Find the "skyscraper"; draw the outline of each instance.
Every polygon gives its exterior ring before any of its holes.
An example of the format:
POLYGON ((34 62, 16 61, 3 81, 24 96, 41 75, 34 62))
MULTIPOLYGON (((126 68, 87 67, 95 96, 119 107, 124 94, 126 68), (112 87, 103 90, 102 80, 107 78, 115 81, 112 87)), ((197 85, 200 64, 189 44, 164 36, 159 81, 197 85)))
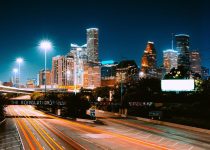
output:
POLYGON ((163 51, 163 65, 166 72, 167 73, 169 73, 172 68, 177 68, 177 62, 178 56, 178 52, 172 49, 168 49, 168 50, 163 51))
POLYGON ((58 55, 58 56, 52 58, 52 84, 55 85, 62 86, 66 85, 71 84, 70 78, 71 79, 73 59, 71 57, 67 57, 58 55))
POLYGON ((202 78, 206 80, 209 79, 209 69, 205 67, 202 66, 201 69, 201 74, 202 78))
POLYGON ((93 88, 99 87, 101 84, 101 67, 99 62, 98 47, 98 28, 91 28, 87 29, 87 55, 88 61, 84 66, 84 87, 88 87, 93 88))
POLYGON ((84 66, 87 62, 88 58, 87 57, 87 47, 86 49, 87 45, 86 44, 82 46, 80 46, 76 44, 71 44, 71 50, 69 54, 69 56, 72 56, 74 60, 74 85, 77 85, 82 87, 84 83, 84 79, 83 75, 84 71, 84 66))
POLYGON ((157 65, 156 60, 157 62, 156 57, 156 50, 154 46, 154 42, 152 42, 148 41, 146 48, 144 51, 144 53, 141 60, 141 71, 144 75, 146 77, 157 77, 157 65))
POLYGON ((91 62, 97 62, 99 61, 98 54, 98 28, 90 28, 88 29, 87 30, 87 51, 88 61, 91 62))
POLYGON ((199 52, 195 50, 195 51, 190 52, 190 68, 193 73, 197 73, 201 75, 201 60, 199 52))
POLYGON ((84 78, 83 87, 85 88, 89 88, 93 89, 101 86, 101 66, 97 63, 88 63, 84 64, 84 74, 83 72, 84 77, 82 78, 84 78))
POLYGON ((50 70, 46 70, 46 76, 45 78, 45 73, 44 69, 40 71, 39 74, 39 86, 42 88, 44 88, 45 82, 46 79, 46 85, 49 85, 47 86, 51 85, 51 71, 50 70))
POLYGON ((114 60, 110 60, 106 61, 102 61, 101 64, 102 62, 101 71, 101 86, 114 86, 116 81, 116 71, 118 63, 113 61, 114 60))
POLYGON ((133 60, 125 60, 121 61, 117 66, 116 71, 116 83, 125 83, 134 82, 138 80, 138 66, 137 66, 135 61, 133 60))
POLYGON ((70 52, 65 56, 59 56, 53 57, 52 62, 52 84, 59 87, 71 89, 71 87, 76 87, 94 88, 99 87, 101 84, 101 66, 99 62, 98 53, 98 29, 96 28, 89 28, 91 29, 87 29, 87 44, 80 46, 76 44, 71 44, 70 52))
POLYGON ((189 54, 190 56, 189 52, 190 54, 189 49, 189 40, 190 36, 185 34, 177 34, 176 36, 175 34, 176 45, 176 49, 178 52, 179 53, 178 58, 178 67, 183 66, 186 71, 189 71, 190 69, 190 58, 189 54))

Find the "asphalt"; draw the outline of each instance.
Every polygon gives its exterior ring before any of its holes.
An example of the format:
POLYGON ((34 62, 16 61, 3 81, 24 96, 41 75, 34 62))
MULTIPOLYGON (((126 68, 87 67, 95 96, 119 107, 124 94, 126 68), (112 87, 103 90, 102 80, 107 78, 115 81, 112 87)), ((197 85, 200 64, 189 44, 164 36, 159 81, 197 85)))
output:
MULTIPOLYGON (((121 150, 161 150, 167 149, 180 150, 201 150, 210 149, 210 135, 166 126, 146 122, 122 117, 101 111, 96 110, 96 120, 78 119, 74 121, 72 120, 56 117, 37 110, 30 106, 25 106, 11 105, 6 108, 8 118, 3 128, 1 128, 3 138, 8 135, 6 138, 18 137, 17 130, 18 129, 20 133, 21 141, 17 138, 16 142, 20 144, 22 139, 24 149, 67 149, 102 150, 106 149, 121 150), (8 129, 13 127, 13 131, 8 129), (12 132, 14 136, 9 136, 12 132), (17 128, 14 128, 16 123, 17 128)), ((4 150, 13 146, 4 144, 8 142, 3 142, 4 150)))

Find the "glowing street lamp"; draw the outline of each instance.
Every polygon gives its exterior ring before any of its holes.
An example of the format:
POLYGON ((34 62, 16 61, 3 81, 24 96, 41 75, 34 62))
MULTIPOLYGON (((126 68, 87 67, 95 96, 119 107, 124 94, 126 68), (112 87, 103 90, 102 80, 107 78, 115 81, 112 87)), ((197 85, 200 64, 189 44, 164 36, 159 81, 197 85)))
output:
POLYGON ((45 97, 46 95, 46 70, 47 60, 46 62, 47 56, 47 51, 51 49, 52 47, 52 46, 51 42, 47 40, 44 40, 40 42, 39 46, 43 51, 44 49, 45 57, 45 65, 44 70, 45 84, 45 97))
POLYGON ((20 65, 23 61, 23 59, 21 58, 17 58, 16 61, 18 64, 18 72, 19 70, 18 74, 19 82, 18 81, 19 87, 20 89, 20 82, 21 84, 20 79, 20 65))
POLYGON ((16 78, 18 77, 16 77, 18 70, 19 69, 15 68, 13 69, 14 77, 14 83, 16 84, 17 79, 16 81, 16 78))
POLYGON ((145 76, 144 72, 140 71, 142 72, 139 72, 139 77, 142 78, 145 76))

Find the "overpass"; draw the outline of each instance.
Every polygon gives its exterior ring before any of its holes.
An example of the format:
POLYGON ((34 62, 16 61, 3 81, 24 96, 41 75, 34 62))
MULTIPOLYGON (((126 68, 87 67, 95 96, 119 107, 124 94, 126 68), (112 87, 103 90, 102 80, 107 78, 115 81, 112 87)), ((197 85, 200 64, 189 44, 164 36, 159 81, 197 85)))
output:
POLYGON ((29 94, 34 92, 35 90, 36 89, 25 88, 21 88, 11 87, 0 85, 0 93, 10 93, 25 94, 29 94))
MULTIPOLYGON (((0 93, 9 93, 24 94, 30 94, 34 92, 45 92, 44 88, 19 88, 6 86, 0 85, 0 93)), ((64 87, 62 88, 63 87, 59 87, 57 88, 47 88, 47 92, 52 92, 63 93, 67 93, 76 92, 76 93, 80 92, 80 89, 76 89, 76 91, 73 89, 68 89, 64 87)))
POLYGON ((6 102, 7 105, 35 105, 50 106, 54 105, 55 106, 65 106, 66 104, 66 102, 62 100, 31 100, 31 96, 29 95, 22 95, 24 96, 20 96, 12 98, 11 98, 7 101, 6 102))

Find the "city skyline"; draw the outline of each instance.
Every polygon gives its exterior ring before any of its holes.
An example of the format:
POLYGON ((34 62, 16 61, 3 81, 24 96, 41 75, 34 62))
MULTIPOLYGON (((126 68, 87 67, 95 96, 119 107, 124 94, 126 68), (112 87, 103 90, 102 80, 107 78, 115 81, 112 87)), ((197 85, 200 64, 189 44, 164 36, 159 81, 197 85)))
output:
POLYGON ((210 55, 208 43, 208 35, 210 32, 208 28, 209 23, 208 18, 209 14, 205 8, 210 3, 206 1, 192 1, 189 6, 187 1, 183 2, 179 0, 171 3, 161 0, 157 2, 151 1, 147 2, 123 1, 119 3, 109 1, 100 3, 95 1, 82 2, 78 9, 71 7, 67 9, 68 4, 72 6, 78 6, 79 2, 71 2, 63 1, 56 6, 56 2, 47 3, 48 1, 41 3, 41 1, 32 2, 32 4, 26 1, 16 2, 0 1, 1 13, 0 17, 2 21, 0 32, 0 49, 2 53, 0 57, 1 61, 1 68, 4 72, 0 74, 0 81, 8 81, 12 75, 13 68, 17 67, 14 60, 18 57, 24 57, 24 62, 21 67, 22 75, 21 79, 24 81, 28 78, 35 78, 37 73, 44 67, 44 56, 42 51, 38 49, 38 44, 40 40, 47 38, 53 42, 54 49, 48 53, 48 68, 51 69, 52 57, 59 54, 64 55, 70 51, 70 43, 77 43, 80 45, 84 44, 86 39, 86 29, 93 27, 99 28, 99 56, 100 60, 106 60, 111 59, 118 61, 125 59, 134 59, 139 66, 147 41, 153 41, 155 45, 157 52, 158 65, 163 65, 162 60, 163 50, 171 48, 171 33, 177 34, 184 33, 190 35, 190 50, 198 49, 201 53, 202 65, 209 67, 209 57, 210 55), (88 12, 85 16, 83 11, 84 7, 88 12), (70 14, 76 10, 78 10, 77 13, 70 14), (151 8, 147 10, 148 9, 143 6, 148 6, 151 8), (157 13, 149 12, 151 10, 157 13))

